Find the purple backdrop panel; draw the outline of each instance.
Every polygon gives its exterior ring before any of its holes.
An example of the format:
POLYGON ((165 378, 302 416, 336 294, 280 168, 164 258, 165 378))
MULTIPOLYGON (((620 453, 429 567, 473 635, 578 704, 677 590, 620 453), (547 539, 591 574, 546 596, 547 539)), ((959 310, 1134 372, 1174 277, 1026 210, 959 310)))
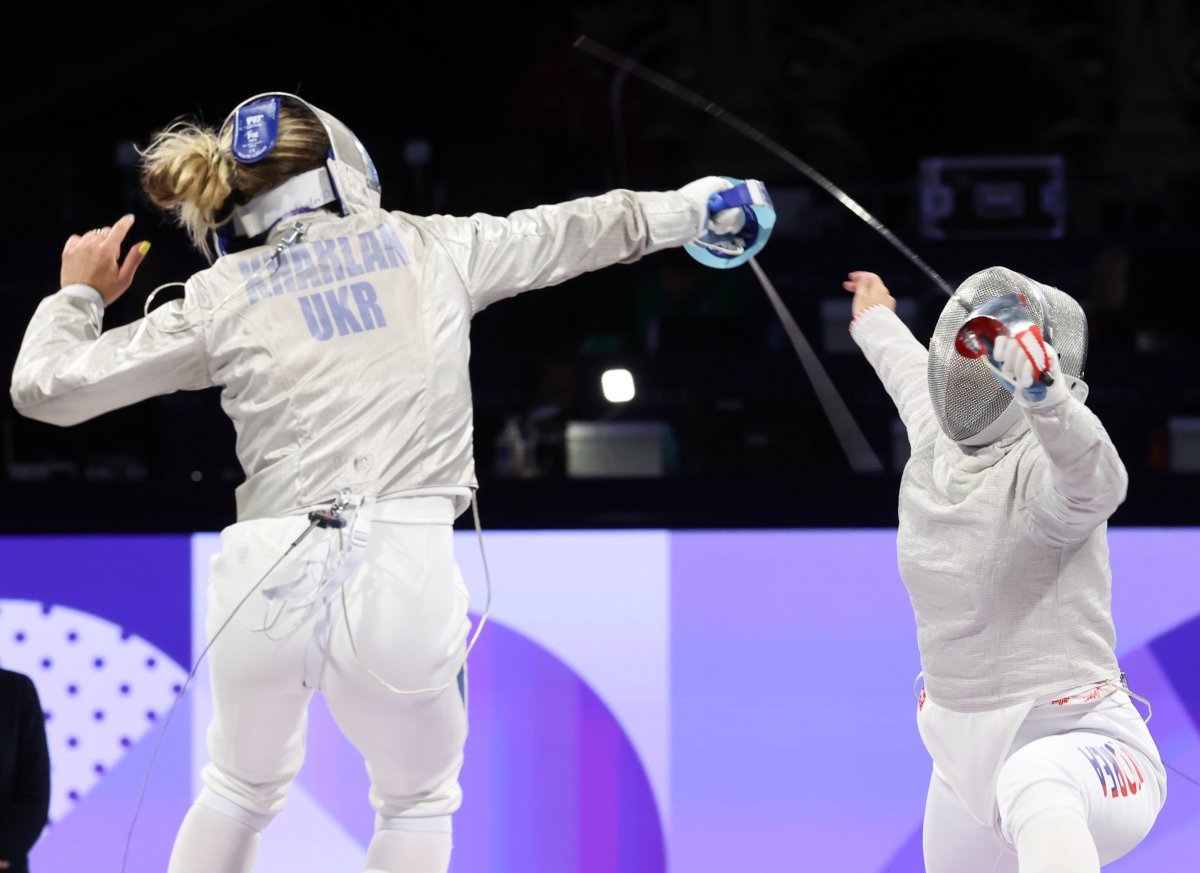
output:
MULTIPOLYGON (((680 532, 671 535, 671 809, 657 810, 643 766, 624 731, 592 688, 540 645, 498 622, 485 633, 472 659, 464 807, 457 817, 454 870, 490 873, 543 869, 569 873, 663 873, 667 870, 778 869, 796 866, 874 873, 920 873, 920 821, 930 764, 915 730, 912 679, 919 668, 911 610, 896 570, 894 531, 680 532)), ((34 865, 49 870, 116 866, 157 729, 109 756, 91 757, 93 743, 117 737, 118 715, 148 677, 189 666, 190 543, 187 537, 0 537, 6 574, 0 588, 0 635, 7 633, 10 666, 23 658, 51 707, 59 787, 81 754, 95 777, 34 851, 34 865), (89 698, 106 681, 115 690, 102 708, 89 698)), ((1150 726, 1172 771, 1167 807, 1144 846, 1112 866, 1116 870, 1191 869, 1200 828, 1200 789, 1179 774, 1200 775, 1200 590, 1194 569, 1200 531, 1125 530, 1111 532, 1119 654, 1136 690, 1154 699, 1155 714, 1150 726)), ((300 782, 355 840, 365 845, 373 827, 361 762, 318 703, 313 710, 310 756, 300 782)), ((186 707, 177 714, 153 777, 128 873, 160 871, 191 794, 186 707)))
POLYGON ((894 531, 810 531, 806 532, 684 533, 672 536, 672 789, 671 866, 673 870, 778 869, 793 862, 814 870, 877 871, 902 847, 922 806, 930 765, 916 732, 913 681, 919 669, 911 609, 896 570, 894 531))
POLYGON ((309 710, 306 759, 297 781, 319 800, 322 806, 365 850, 374 832, 374 813, 368 799, 370 783, 361 755, 342 734, 327 706, 323 694, 314 694, 309 710))
POLYGON ((456 850, 451 870, 475 873, 508 873, 519 870, 553 870, 557 873, 666 873, 663 829, 646 774, 624 731, 591 688, 549 652, 499 623, 489 626, 472 655, 468 694, 471 724, 463 775, 464 805, 455 818, 456 850))
MULTIPOLYGON (((0 538, 0 564, 6 568, 0 590, 1 661, 33 677, 46 711, 51 760, 52 824, 45 832, 30 857, 35 870, 119 869, 126 837, 165 713, 190 663, 190 538, 186 536, 38 536, 0 538), (27 639, 15 647, 9 645, 17 632, 27 639)), ((175 716, 147 788, 146 799, 130 853, 127 873, 156 873, 164 869, 177 826, 191 800, 189 738, 190 707, 185 700, 175 716)))
POLYGON ((157 727, 132 748, 65 819, 47 829, 31 854, 30 867, 38 873, 89 870, 119 871, 137 802, 148 773, 150 778, 142 808, 132 837, 126 873, 161 873, 165 871, 177 830, 193 799, 189 782, 190 754, 187 732, 190 705, 186 697, 177 711, 150 773, 151 758, 163 728, 157 727))
POLYGON ((1139 648, 1200 613, 1200 573, 1197 569, 1197 559, 1200 554, 1200 529, 1115 528, 1109 530, 1110 558, 1112 572, 1113 614, 1117 632, 1117 650, 1119 655, 1139 648))
POLYGON ((104 618, 132 633, 138 634, 182 665, 190 665, 190 535, 76 536, 0 537, 0 566, 4 567, 4 578, 0 585, 0 598, 33 600, 48 604, 63 604, 104 618))

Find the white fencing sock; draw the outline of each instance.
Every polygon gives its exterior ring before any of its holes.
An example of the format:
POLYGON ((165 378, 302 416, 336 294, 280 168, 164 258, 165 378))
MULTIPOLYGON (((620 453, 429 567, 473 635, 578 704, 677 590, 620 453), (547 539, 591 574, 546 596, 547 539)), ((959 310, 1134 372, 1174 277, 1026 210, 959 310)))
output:
POLYGON ((248 825, 199 804, 194 804, 186 816, 175 841, 167 873, 252 873, 261 833, 248 825))
POLYGON ((367 854, 367 873, 448 873, 452 846, 452 834, 448 832, 384 829, 375 832, 367 854))

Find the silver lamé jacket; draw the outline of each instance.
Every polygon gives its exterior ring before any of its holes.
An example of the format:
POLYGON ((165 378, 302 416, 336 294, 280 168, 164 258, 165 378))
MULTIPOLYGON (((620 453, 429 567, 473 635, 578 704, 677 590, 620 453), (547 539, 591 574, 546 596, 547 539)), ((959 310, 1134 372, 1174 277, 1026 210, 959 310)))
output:
POLYGON ((494 301, 691 240, 703 219, 696 206, 681 194, 617 192, 516 212, 508 216, 424 217, 373 209, 344 216, 318 212, 301 218, 305 234, 273 264, 269 257, 285 228, 277 229, 266 246, 226 256, 187 281, 184 298, 159 307, 137 322, 103 332, 100 294, 85 286, 66 287, 42 301, 29 326, 14 370, 11 394, 15 407, 27 417, 68 426, 155 395, 220 385, 224 410, 236 426, 238 455, 247 479, 237 490, 238 520, 285 514, 331 499, 343 485, 374 496, 474 487, 471 396, 468 377, 470 319, 494 301))
POLYGON ((943 434, 932 406, 927 380, 927 350, 889 308, 878 306, 861 313, 851 332, 894 401, 908 433, 911 453, 899 491, 898 566, 913 606, 926 688, 930 698, 946 709, 961 712, 993 711, 1088 683, 1118 679, 1105 522, 1125 497, 1128 474, 1098 417, 1072 394, 1059 403, 1028 409, 1009 432, 979 449, 961 446, 943 434))

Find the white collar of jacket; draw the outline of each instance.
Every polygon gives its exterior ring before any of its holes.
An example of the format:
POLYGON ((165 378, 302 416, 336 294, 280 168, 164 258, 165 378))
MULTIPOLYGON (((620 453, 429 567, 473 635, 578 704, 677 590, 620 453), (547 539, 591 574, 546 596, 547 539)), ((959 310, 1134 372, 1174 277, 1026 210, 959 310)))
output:
POLYGON ((247 238, 256 237, 268 231, 279 221, 290 214, 313 210, 337 201, 330 175, 326 168, 320 167, 294 177, 235 209, 231 220, 238 235, 247 238))

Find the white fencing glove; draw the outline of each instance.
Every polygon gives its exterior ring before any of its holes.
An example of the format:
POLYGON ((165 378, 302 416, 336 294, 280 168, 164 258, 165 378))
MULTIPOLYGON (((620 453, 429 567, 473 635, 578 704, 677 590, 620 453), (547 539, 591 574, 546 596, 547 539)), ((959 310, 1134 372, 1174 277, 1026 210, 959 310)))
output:
POLYGON ((711 195, 732 188, 734 184, 721 177, 707 176, 689 183, 680 188, 678 192, 696 204, 701 216, 697 229, 696 236, 701 236, 709 231, 718 235, 727 235, 736 233, 741 230, 745 223, 745 211, 738 207, 723 210, 714 215, 710 213, 708 200, 711 195))
POLYGON ((995 338, 991 356, 1000 371, 997 377, 1013 395, 1017 403, 1026 407, 1034 407, 1052 405, 1064 399, 1070 392, 1060 367, 1058 355, 1052 346, 1044 342, 1039 329, 1029 327, 1013 336, 999 335, 995 338), (1053 382, 1051 386, 1039 381, 1043 373, 1048 373, 1053 382))

